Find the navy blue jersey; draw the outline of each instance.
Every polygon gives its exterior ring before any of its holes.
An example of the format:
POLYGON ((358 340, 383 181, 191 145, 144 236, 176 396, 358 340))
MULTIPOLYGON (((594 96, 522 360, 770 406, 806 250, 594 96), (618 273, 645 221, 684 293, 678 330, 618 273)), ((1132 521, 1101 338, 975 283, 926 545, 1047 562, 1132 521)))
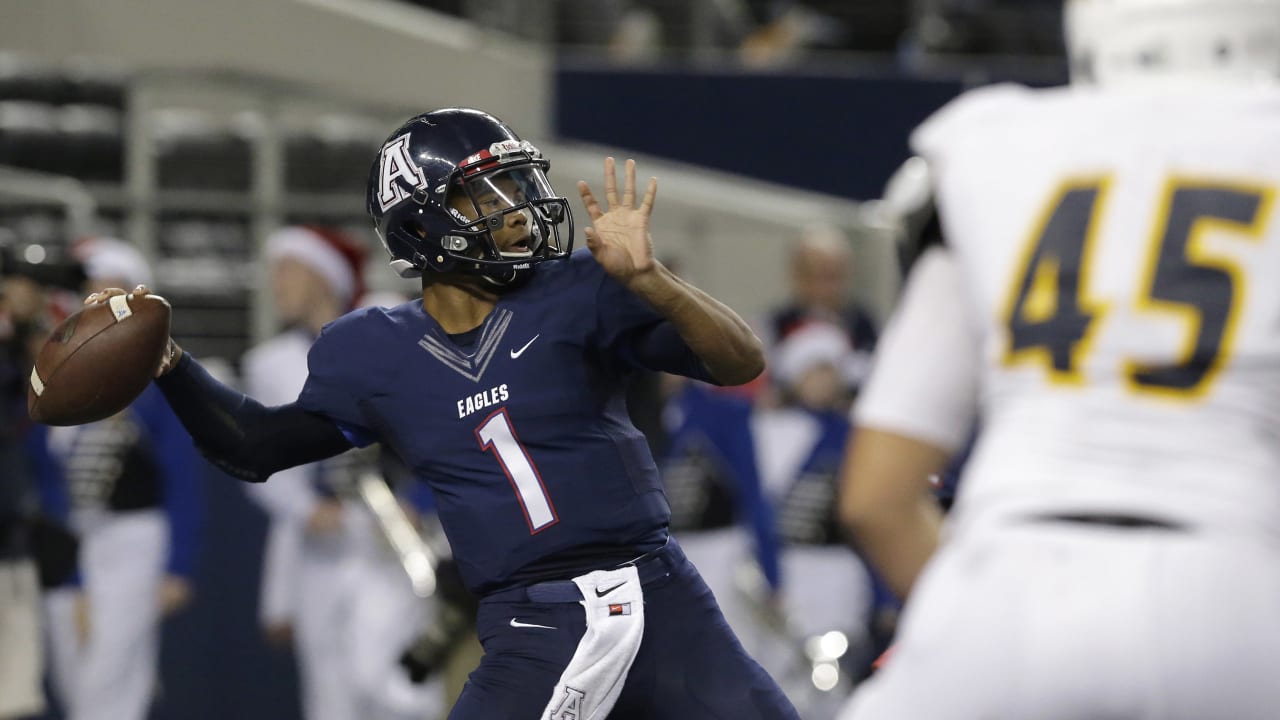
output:
POLYGON ((299 398, 300 406, 333 419, 357 444, 379 441, 390 447, 432 490, 463 579, 476 594, 553 577, 572 577, 611 559, 625 560, 664 543, 670 512, 644 438, 628 421, 623 382, 638 367, 708 379, 705 368, 667 321, 603 272, 587 251, 580 251, 565 260, 541 264, 528 284, 501 295, 493 312, 475 332, 449 337, 417 300, 391 309, 369 308, 346 315, 326 327, 309 354, 309 378, 299 398))

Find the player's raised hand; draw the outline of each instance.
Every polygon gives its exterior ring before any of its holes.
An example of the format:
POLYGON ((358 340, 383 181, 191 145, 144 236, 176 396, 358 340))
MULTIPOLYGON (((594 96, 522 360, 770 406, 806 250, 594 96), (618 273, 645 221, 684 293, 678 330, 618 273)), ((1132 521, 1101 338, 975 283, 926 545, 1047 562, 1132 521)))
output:
MULTIPOLYGON (((131 292, 120 288, 108 288, 88 295, 84 301, 85 305, 107 301, 110 297, 118 295, 130 295, 141 297, 153 294, 145 285, 138 285, 131 292)), ((177 363, 181 359, 183 351, 170 336, 167 341, 160 365, 155 373, 155 377, 161 377, 168 373, 177 363)))
POLYGON ((603 210, 585 181, 579 181, 578 188, 592 225, 585 229, 588 247, 599 264, 612 276, 625 285, 639 275, 652 270, 655 266, 649 223, 657 188, 657 178, 650 177, 642 202, 636 207, 635 161, 628 159, 625 165, 625 180, 621 200, 617 193, 614 157, 606 157, 604 164, 604 185, 607 210, 603 210))

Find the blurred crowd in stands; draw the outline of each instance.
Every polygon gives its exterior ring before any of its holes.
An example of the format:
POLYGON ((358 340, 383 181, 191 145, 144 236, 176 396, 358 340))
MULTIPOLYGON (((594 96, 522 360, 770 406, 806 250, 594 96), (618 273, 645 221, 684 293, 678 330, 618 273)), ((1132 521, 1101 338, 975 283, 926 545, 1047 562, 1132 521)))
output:
POLYGON ((414 4, 464 17, 482 25, 535 40, 553 42, 570 49, 606 49, 614 58, 624 60, 646 59, 668 54, 735 54, 745 65, 765 67, 793 61, 812 51, 902 54, 906 59, 921 54, 954 55, 981 54, 1058 57, 1062 51, 1059 3, 1051 0, 701 0, 547 0, 538 3, 519 0, 405 0, 414 4))

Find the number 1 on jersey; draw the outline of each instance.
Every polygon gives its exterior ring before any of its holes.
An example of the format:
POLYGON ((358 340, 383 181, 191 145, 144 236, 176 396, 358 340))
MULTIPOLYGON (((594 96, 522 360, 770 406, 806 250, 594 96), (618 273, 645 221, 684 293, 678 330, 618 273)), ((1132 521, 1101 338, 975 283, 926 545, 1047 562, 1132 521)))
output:
POLYGON ((491 415, 474 431, 483 451, 493 451, 516 493, 532 535, 558 522, 558 518, 547 494, 540 476, 527 451, 517 438, 504 407, 491 415))

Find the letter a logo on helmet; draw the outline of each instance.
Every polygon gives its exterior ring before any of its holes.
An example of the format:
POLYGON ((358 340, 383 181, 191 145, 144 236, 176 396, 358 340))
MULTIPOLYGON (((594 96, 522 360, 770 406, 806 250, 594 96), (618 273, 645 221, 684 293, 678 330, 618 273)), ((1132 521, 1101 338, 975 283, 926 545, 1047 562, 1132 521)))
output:
POLYGON ((379 164, 379 187, 377 197, 381 208, 384 213, 391 207, 409 198, 415 189, 426 186, 426 182, 422 169, 411 159, 409 151, 409 134, 405 133, 388 142, 381 150, 379 164))

